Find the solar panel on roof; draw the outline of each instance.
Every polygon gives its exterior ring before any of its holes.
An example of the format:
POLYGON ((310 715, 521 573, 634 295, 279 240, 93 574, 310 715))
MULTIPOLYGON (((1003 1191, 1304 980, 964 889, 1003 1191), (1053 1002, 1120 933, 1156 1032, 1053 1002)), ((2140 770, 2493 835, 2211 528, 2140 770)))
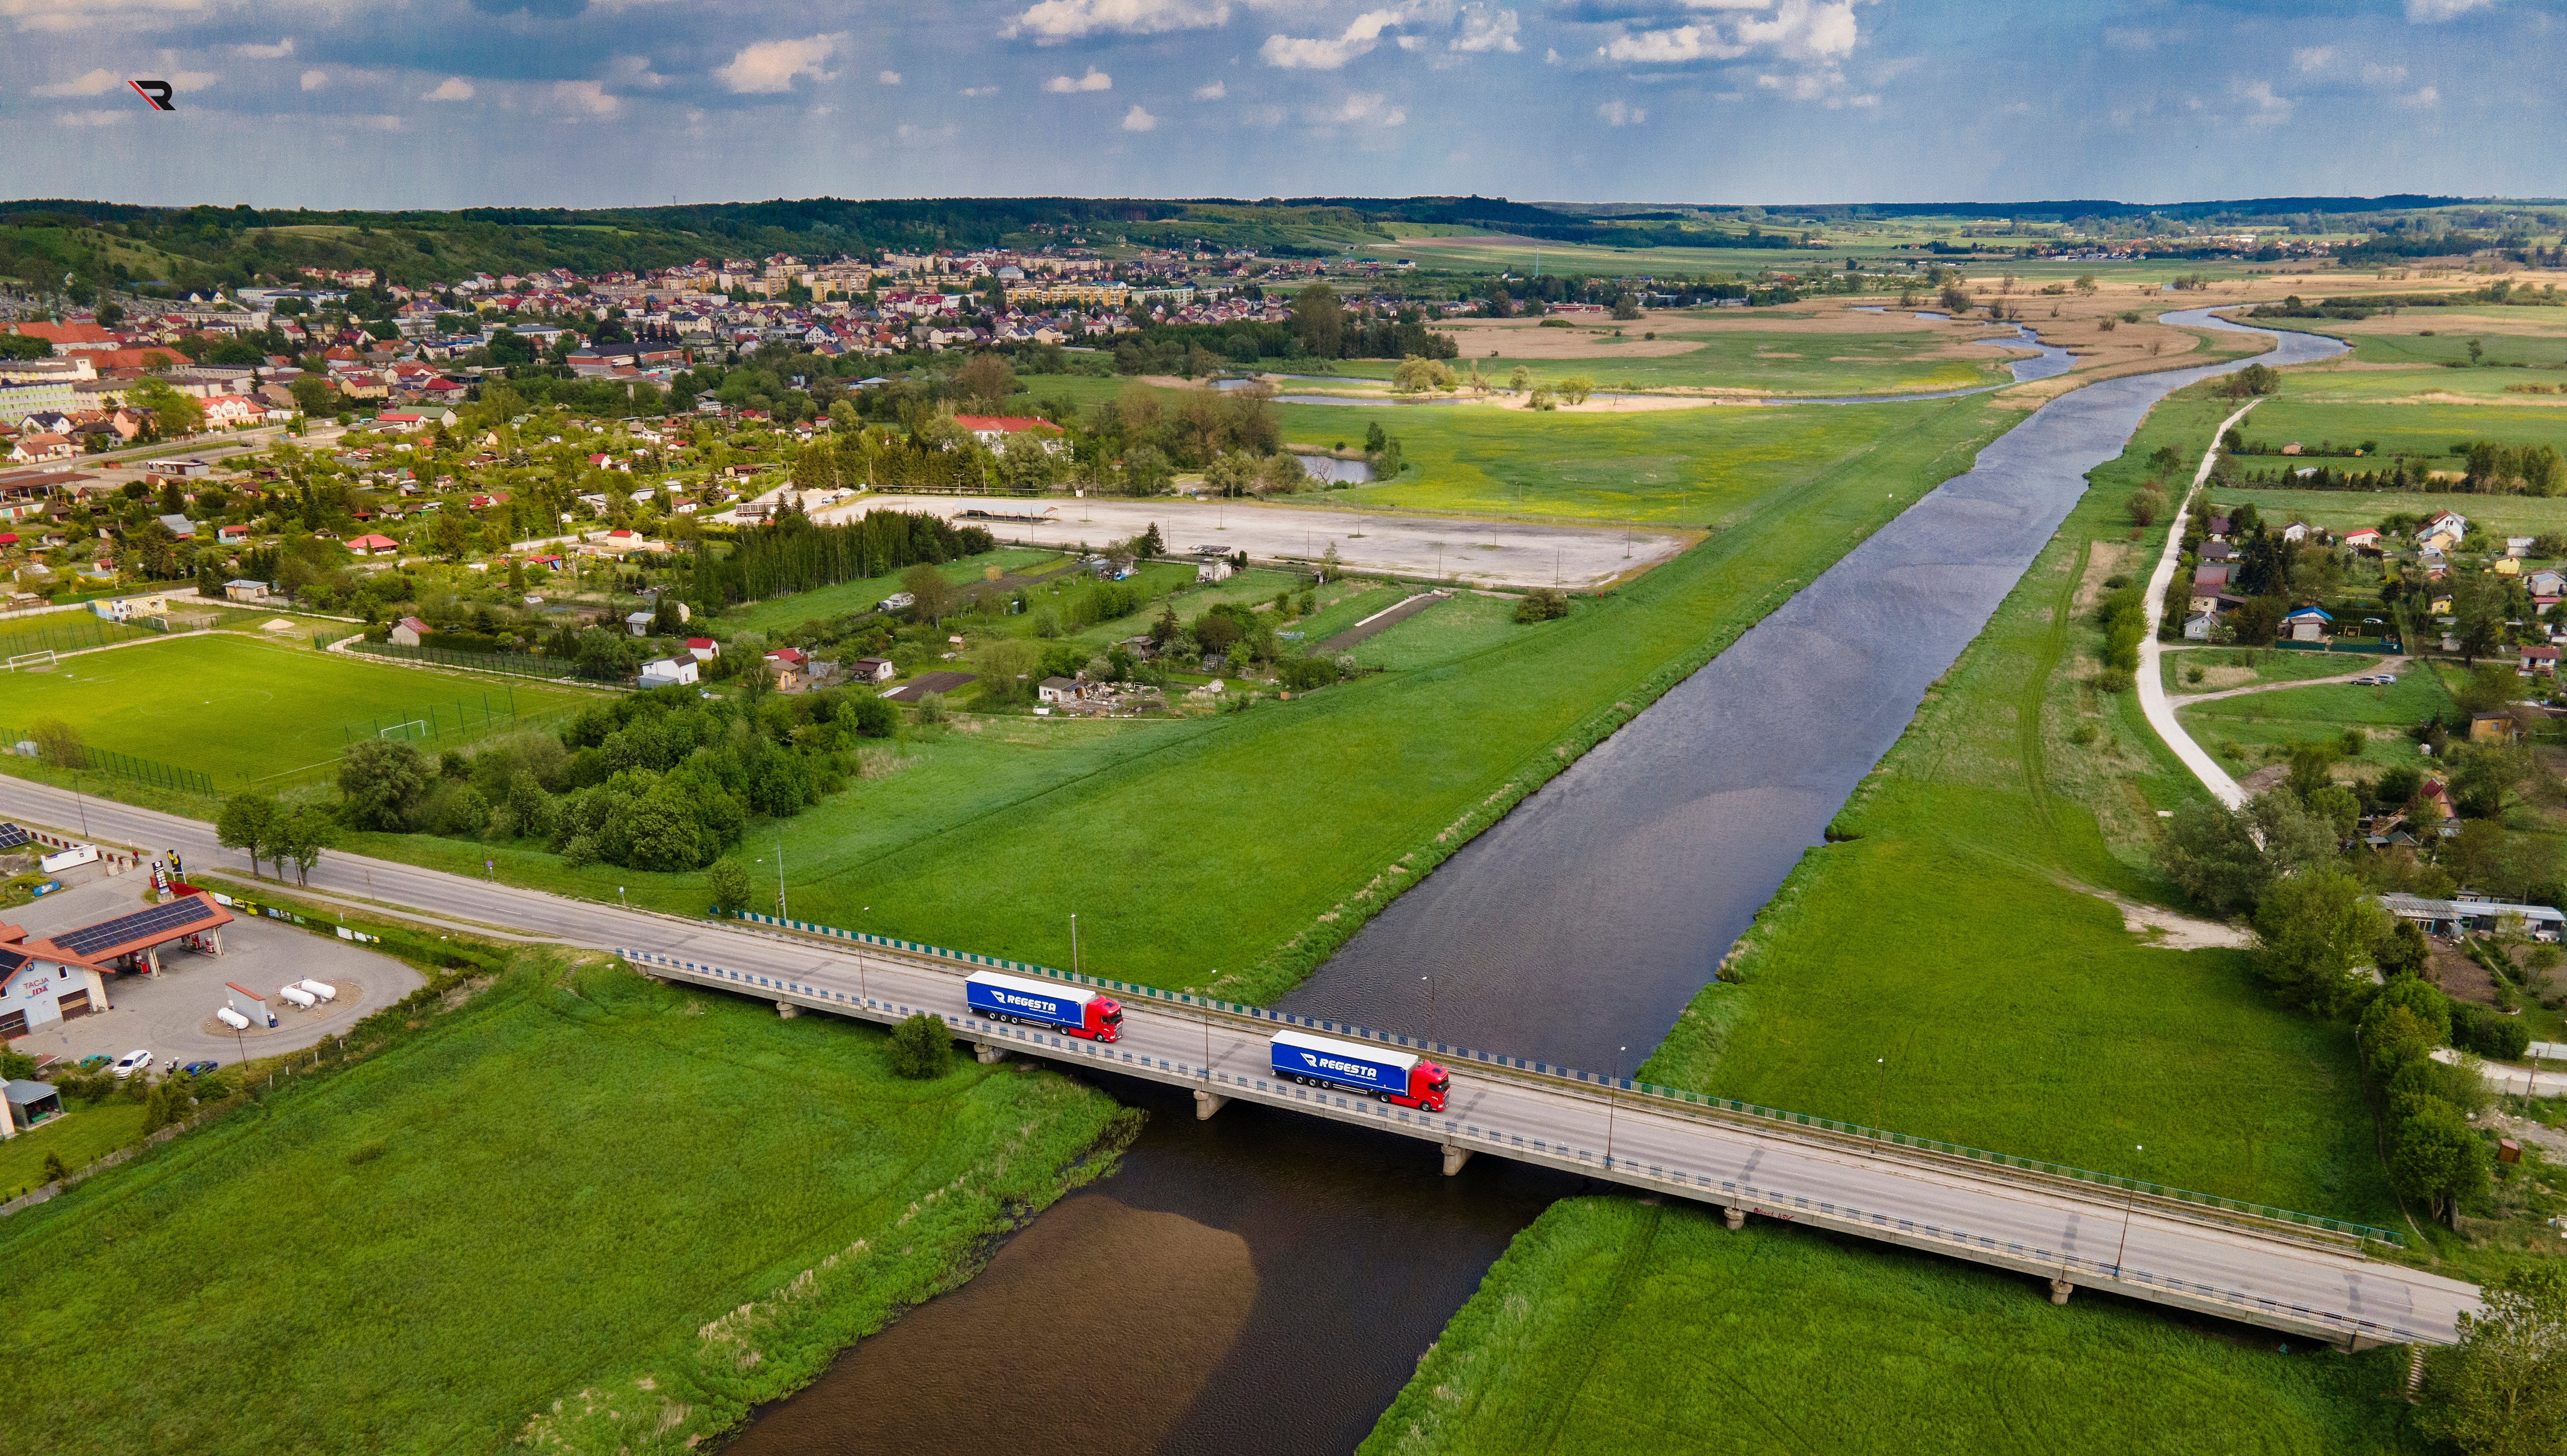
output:
POLYGON ((31 835, 21 827, 13 823, 0 822, 0 849, 14 848, 30 841, 31 835))
POLYGON ((187 896, 178 900, 75 930, 51 939, 75 956, 88 956, 110 947, 156 938, 182 930, 186 926, 212 918, 213 908, 204 896, 187 896))

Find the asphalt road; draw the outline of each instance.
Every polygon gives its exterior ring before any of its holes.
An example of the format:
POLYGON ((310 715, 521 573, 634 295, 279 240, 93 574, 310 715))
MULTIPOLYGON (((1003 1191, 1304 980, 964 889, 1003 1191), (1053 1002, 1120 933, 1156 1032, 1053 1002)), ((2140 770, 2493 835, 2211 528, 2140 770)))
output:
MULTIPOLYGON (((2105 1190, 2026 1185, 1886 1149, 1862 1151, 1777 1128, 1771 1131, 1455 1059, 1450 1106, 1441 1117, 1277 1082, 1269 1076, 1263 1027, 1127 996, 1123 1039, 1110 1047, 977 1020, 964 1008, 961 969, 863 948, 582 902, 394 863, 332 853, 313 868, 311 889, 462 923, 515 928, 567 945, 629 952, 654 973, 781 1003, 881 1020, 926 1011, 949 1019, 963 1035, 1024 1051, 1407 1134, 1434 1143, 1551 1166, 1767 1216, 1793 1220, 2323 1338, 2449 1343, 2455 1315, 2479 1305, 2474 1287, 2300 1240, 2283 1239, 2116 1198, 2105 1190)), ((89 834, 148 852, 179 848, 192 868, 246 870, 242 857, 213 844, 210 825, 92 798, 86 807, 89 834)), ((67 791, 0 777, 0 814, 58 830, 80 831, 82 810, 67 791)))

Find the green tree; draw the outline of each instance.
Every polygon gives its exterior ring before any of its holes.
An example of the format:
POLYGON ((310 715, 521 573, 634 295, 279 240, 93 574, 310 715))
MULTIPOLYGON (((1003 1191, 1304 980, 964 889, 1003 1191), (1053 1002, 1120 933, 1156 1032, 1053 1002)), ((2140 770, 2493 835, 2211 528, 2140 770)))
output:
POLYGON ((2394 925, 2373 945, 2375 966, 2394 983, 2399 978, 2419 978, 2429 957, 2429 946, 2419 927, 2404 919, 2396 919, 2394 925))
POLYGON ((922 563, 911 567, 902 573, 900 580, 902 590, 913 598, 913 613, 917 621, 931 624, 940 620, 952 610, 955 595, 953 587, 933 565, 922 563))
POLYGON ((662 590, 655 603, 651 627, 654 634, 665 637, 674 637, 684 633, 686 624, 681 615, 677 593, 673 590, 662 590))
POLYGON ((890 1037, 891 1064, 896 1074, 906 1078, 930 1079, 943 1075, 952 1061, 953 1047, 950 1029, 941 1018, 921 1012, 895 1024, 890 1037))
POLYGON ((967 400, 992 409, 1001 408, 1018 387, 1010 364, 1004 356, 992 351, 984 351, 974 355, 957 375, 956 386, 967 400))
POLYGON ((2126 502, 2126 508, 2133 525, 2143 528, 2150 526, 2160 517, 2166 506, 2165 497, 2154 489, 2143 487, 2133 492, 2126 502))
POLYGON ((2458 1343, 2429 1355, 2420 1426, 2473 1456, 2530 1456, 2567 1449, 2567 1273, 2551 1262, 2515 1265, 2496 1286, 2483 1291, 2484 1311, 2457 1316, 2458 1343))
POLYGON ((2278 879, 2264 892, 2254 916, 2258 969, 2285 1002, 2331 1016, 2350 1008, 2361 985, 2351 973, 2367 959, 2373 945, 2385 932, 2386 913, 2369 901, 2367 889, 2351 876, 2331 868, 2321 868, 2278 879))
POLYGON ((2450 1226, 2455 1221, 2459 1203, 2487 1185, 2489 1160, 2486 1147, 2459 1109, 2437 1098, 2410 1098, 2394 1130, 2388 1166, 2393 1184, 2402 1195, 2428 1201, 2434 1216, 2450 1226))
POLYGON ((753 900, 753 885, 748 871, 734 858, 726 856, 713 864, 708 874, 708 886, 713 898, 714 908, 724 915, 733 915, 747 908, 753 900))
POLYGON ((349 822, 357 828, 400 832, 406 828, 406 814, 427 783, 428 773, 419 753, 410 743, 377 739, 357 743, 342 761, 338 777, 349 822))
POLYGON ((268 857, 278 811, 276 801, 268 795, 245 791, 226 799, 216 820, 217 842, 225 847, 243 850, 251 859, 254 879, 258 876, 258 862, 268 857))
POLYGON ((1305 357, 1335 359, 1342 351, 1345 329, 1344 311, 1336 292, 1324 282, 1314 280, 1295 293, 1291 307, 1291 330, 1305 357))
POLYGON ((298 409, 308 418, 322 418, 334 413, 338 397, 323 380, 309 375, 295 379, 288 387, 298 409))
POLYGON ((2214 802, 2196 802, 2177 810, 2156 853, 2161 871, 2193 900, 2222 915, 2253 906, 2260 897, 2269 876, 2262 852, 2250 832, 2252 825, 2246 815, 2214 802))
POLYGON ((1556 384, 1562 397, 1571 405, 1582 405, 1592 394, 1595 388, 1593 380, 1581 375, 1562 377, 1556 384))
POLYGON ((318 860, 333 836, 333 823, 326 811, 316 804, 300 804, 281 814, 271 845, 271 854, 277 860, 281 874, 286 863, 294 864, 298 884, 308 884, 308 871, 318 860))
POLYGON ((137 382, 126 391, 125 401, 128 405, 149 411, 152 419, 152 432, 157 437, 168 438, 195 432, 203 427, 203 408, 196 399, 181 394, 164 381, 146 376, 137 382))

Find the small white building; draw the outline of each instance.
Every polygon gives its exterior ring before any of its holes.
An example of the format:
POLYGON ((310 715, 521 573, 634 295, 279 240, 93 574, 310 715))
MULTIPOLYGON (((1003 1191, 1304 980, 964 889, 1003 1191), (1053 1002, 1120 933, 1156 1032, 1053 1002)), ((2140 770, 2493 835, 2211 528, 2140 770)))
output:
POLYGON ((1057 677, 1044 679, 1038 686, 1038 700, 1045 704, 1069 704, 1081 701, 1085 696, 1087 685, 1075 680, 1057 677))
POLYGON ((696 684, 699 680, 700 664, 691 654, 647 663, 639 673, 639 685, 645 689, 696 684))

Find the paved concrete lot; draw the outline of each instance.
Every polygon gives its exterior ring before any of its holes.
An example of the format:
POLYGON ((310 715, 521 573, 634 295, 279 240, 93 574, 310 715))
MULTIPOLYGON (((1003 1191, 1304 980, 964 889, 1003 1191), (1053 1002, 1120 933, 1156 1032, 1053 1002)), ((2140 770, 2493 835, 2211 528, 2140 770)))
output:
MULTIPOLYGON (((170 947, 160 953, 163 975, 117 974, 108 978, 109 1011, 44 1027, 9 1043, 13 1051, 75 1058, 93 1053, 119 1054, 140 1047, 153 1051, 156 1067, 207 1058, 224 1063, 298 1049, 345 1030, 368 1014, 422 986, 424 977, 398 960, 309 929, 235 913, 235 921, 220 929, 225 954, 214 958, 170 947), (279 1025, 236 1034, 212 1017, 231 981, 269 1000, 279 1025), (333 985, 339 997, 307 1014, 276 996, 282 985, 307 978, 333 985)), ((85 881, 1 915, 39 937, 143 908, 150 901, 147 872, 106 877, 91 868, 85 881)))
POLYGON ((1316 561, 1333 543, 1346 569, 1467 582, 1492 587, 1599 587, 1622 573, 1670 559, 1684 544, 1677 534, 1642 530, 1424 516, 1227 501, 1217 503, 1178 499, 1086 499, 871 495, 819 512, 825 520, 850 520, 876 509, 928 512, 951 519, 975 508, 1001 515, 1036 515, 1041 521, 974 520, 1003 541, 1052 546, 1100 545, 1139 534, 1156 521, 1171 553, 1190 553, 1201 545, 1246 552, 1253 560, 1316 561))

